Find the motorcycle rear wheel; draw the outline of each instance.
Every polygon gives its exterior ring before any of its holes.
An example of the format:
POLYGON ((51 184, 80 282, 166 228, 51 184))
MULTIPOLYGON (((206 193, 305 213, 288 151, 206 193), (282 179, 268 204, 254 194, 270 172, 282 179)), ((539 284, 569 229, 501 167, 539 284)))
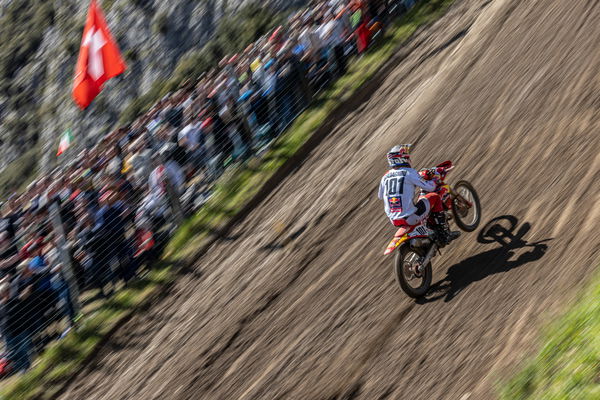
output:
POLYGON ((403 291, 409 296, 413 298, 419 298, 425 295, 428 291, 431 285, 432 279, 432 267, 430 262, 422 269, 422 273, 420 277, 414 274, 414 263, 416 259, 424 257, 424 255, 421 249, 414 249, 407 245, 403 245, 396 253, 394 264, 394 268, 396 279, 403 291), (420 284, 416 286, 411 283, 415 280, 420 281, 420 284))
POLYGON ((452 201, 452 213, 457 226, 462 230, 466 232, 472 232, 478 228, 481 218, 481 207, 479 198, 477 193, 473 187, 469 182, 463 180, 454 185, 453 190, 457 195, 454 195, 452 201), (471 203, 471 207, 464 203, 463 199, 471 203))

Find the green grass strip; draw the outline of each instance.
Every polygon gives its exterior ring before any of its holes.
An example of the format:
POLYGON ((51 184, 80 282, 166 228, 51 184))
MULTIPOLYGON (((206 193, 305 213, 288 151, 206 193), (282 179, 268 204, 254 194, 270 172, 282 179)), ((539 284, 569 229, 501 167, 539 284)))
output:
POLYGON ((152 270, 147 276, 132 287, 120 291, 111 299, 97 306, 96 310, 84 316, 81 328, 69 334, 64 340, 51 344, 37 360, 34 368, 25 374, 3 382, 0 391, 0 400, 16 400, 49 399, 55 396, 69 378, 81 368, 82 363, 92 355, 105 336, 114 330, 121 320, 144 305, 176 278, 176 269, 171 263, 189 260, 214 230, 220 228, 246 204, 287 160, 305 144, 312 134, 340 104, 355 94, 366 81, 370 79, 397 50, 398 46, 412 35, 418 27, 432 22, 443 14, 454 0, 423 0, 408 13, 388 28, 384 37, 377 46, 350 64, 347 73, 316 98, 313 105, 298 117, 290 128, 278 138, 272 147, 262 158, 252 160, 243 167, 228 172, 218 181, 212 197, 196 214, 183 224, 167 247, 164 266, 152 270))
POLYGON ((507 400, 600 400, 600 272, 592 280, 591 285, 568 311, 548 328, 542 349, 527 365, 524 369, 502 387, 501 398, 507 400))

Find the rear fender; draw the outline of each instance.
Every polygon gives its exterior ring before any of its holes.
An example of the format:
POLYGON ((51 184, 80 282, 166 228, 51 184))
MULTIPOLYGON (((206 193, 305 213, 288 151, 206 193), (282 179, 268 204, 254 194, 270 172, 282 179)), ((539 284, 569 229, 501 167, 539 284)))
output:
POLYGON ((388 255, 405 242, 410 239, 419 238, 425 238, 430 236, 433 232, 429 229, 423 224, 415 227, 404 226, 400 228, 397 232, 392 240, 389 244, 384 253, 384 255, 388 255))
POLYGON ((408 234, 404 234, 403 236, 395 236, 389 244, 384 253, 384 255, 386 255, 390 254, 398 247, 408 240, 409 238, 408 234))

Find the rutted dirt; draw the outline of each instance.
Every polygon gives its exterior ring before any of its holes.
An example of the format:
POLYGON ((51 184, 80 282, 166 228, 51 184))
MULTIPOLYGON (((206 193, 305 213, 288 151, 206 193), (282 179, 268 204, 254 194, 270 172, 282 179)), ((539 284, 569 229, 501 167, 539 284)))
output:
POLYGON ((534 349, 536 329, 574 295, 596 265, 599 245, 600 199, 600 3, 596 0, 553 1, 539 0, 461 0, 435 24, 418 32, 372 82, 372 87, 323 141, 277 189, 225 238, 214 244, 191 272, 180 279, 169 297, 124 325, 61 397, 70 399, 493 399, 495 382, 534 349), (414 160, 421 168, 451 158, 458 166, 448 180, 468 179, 478 188, 484 210, 482 225, 513 227, 502 239, 480 232, 466 234, 434 261, 435 289, 425 302, 416 303, 403 295, 393 278, 390 259, 381 255, 394 229, 386 220, 375 190, 385 168, 385 150, 400 142, 415 142, 414 160))

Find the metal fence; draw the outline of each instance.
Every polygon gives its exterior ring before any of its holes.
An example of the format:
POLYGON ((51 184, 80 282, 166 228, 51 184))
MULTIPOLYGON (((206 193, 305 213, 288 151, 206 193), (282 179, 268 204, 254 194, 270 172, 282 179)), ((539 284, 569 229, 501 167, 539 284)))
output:
POLYGON ((162 99, 130 125, 109 134, 96 146, 71 157, 68 164, 31 184, 25 192, 13 195, 4 205, 0 238, 1 258, 0 304, 1 330, 6 350, 0 365, 0 374, 28 370, 33 359, 49 342, 65 335, 73 328, 90 303, 108 297, 143 274, 159 256, 162 248, 182 221, 199 209, 210 196, 215 182, 226 172, 233 174, 250 159, 260 157, 311 103, 317 94, 345 73, 347 62, 365 50, 380 24, 400 14, 415 3, 411 0, 374 2, 379 7, 353 6, 351 1, 332 2, 339 8, 332 9, 331 2, 315 2, 324 11, 317 18, 313 12, 299 11, 286 28, 269 38, 262 38, 243 54, 226 60, 220 68, 162 99))

